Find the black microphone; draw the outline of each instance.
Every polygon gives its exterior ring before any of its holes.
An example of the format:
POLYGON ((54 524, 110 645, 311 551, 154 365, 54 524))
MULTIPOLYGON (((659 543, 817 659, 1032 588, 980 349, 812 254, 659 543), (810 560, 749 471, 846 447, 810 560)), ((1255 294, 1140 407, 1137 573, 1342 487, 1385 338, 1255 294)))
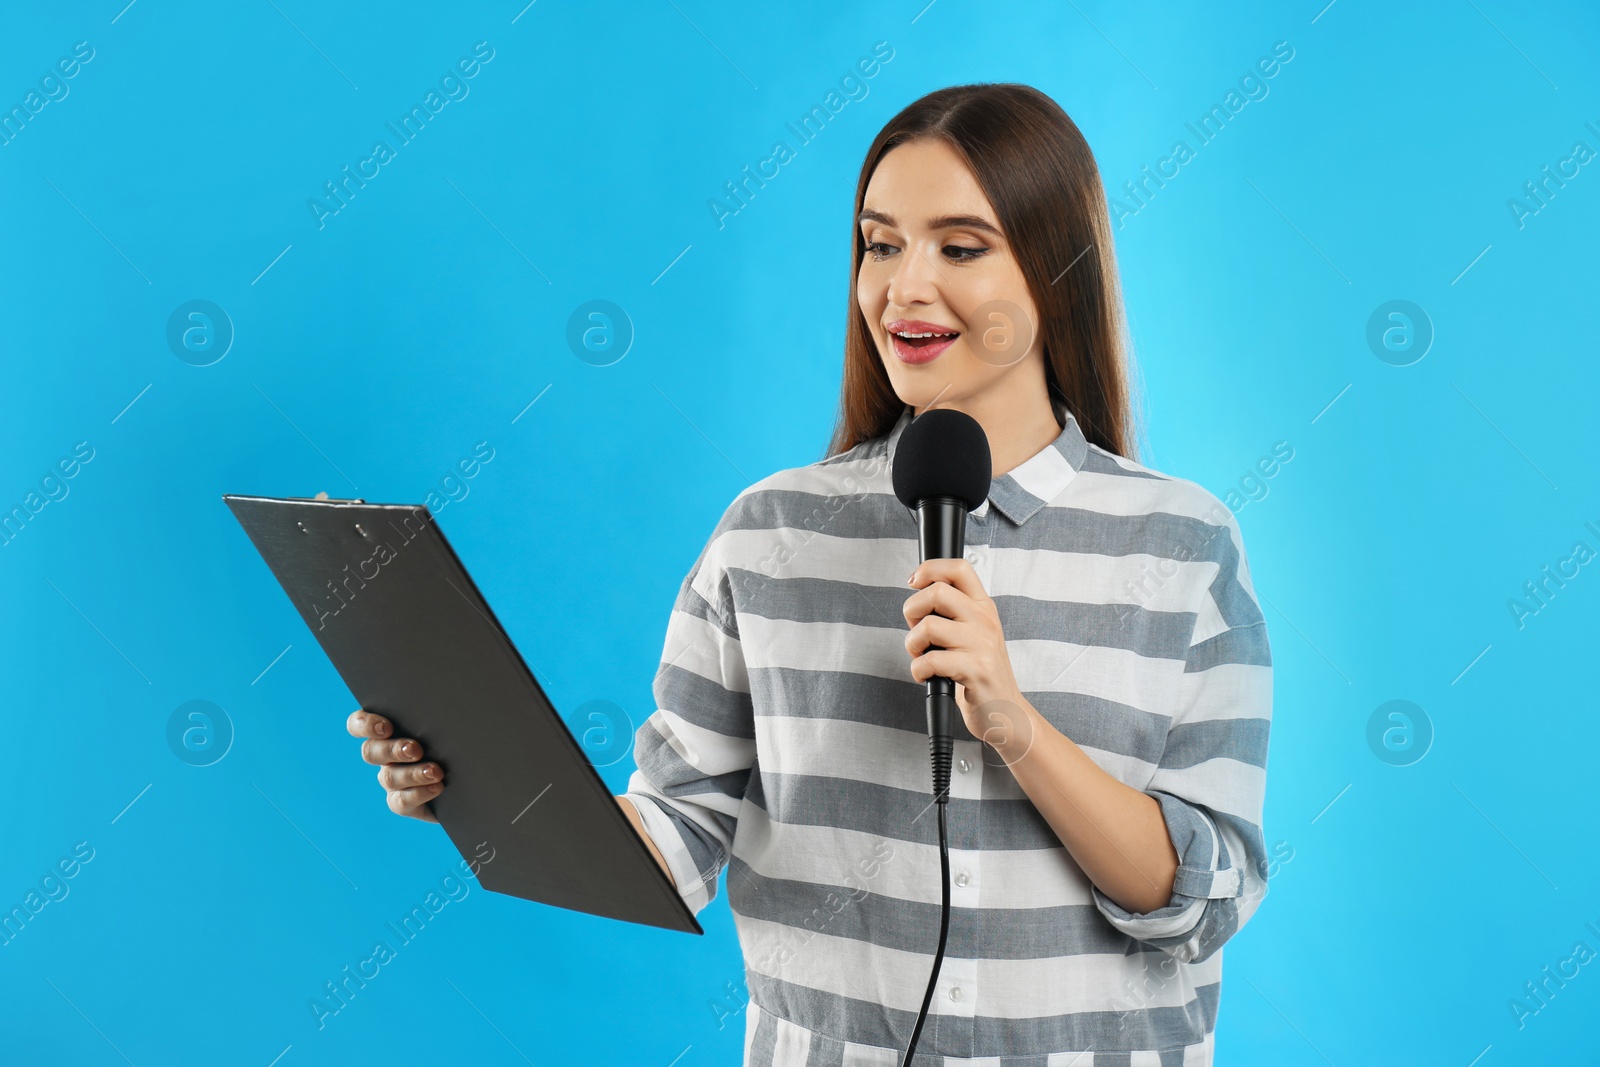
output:
MULTIPOLYGON (((958 558, 964 555, 965 522, 968 512, 981 506, 991 487, 991 456, 986 435, 977 420, 956 409, 932 409, 913 419, 903 430, 896 446, 891 477, 897 499, 917 513, 921 562, 937 558, 958 558)), ((952 725, 958 712, 953 680, 935 676, 926 681, 926 705, 934 797, 937 810, 941 871, 941 927, 927 990, 900 1065, 910 1067, 931 1003, 947 942, 951 899, 946 811, 953 747, 952 725)))
MULTIPOLYGON (((911 421, 902 432, 896 448, 892 472, 893 487, 898 500, 917 512, 921 561, 938 558, 961 558, 964 554, 965 522, 968 512, 981 506, 991 487, 991 456, 986 434, 974 418, 956 409, 931 409, 911 421)), ((953 720, 958 713, 953 680, 937 676, 926 681, 926 703, 936 802, 944 805, 949 785, 953 720)))

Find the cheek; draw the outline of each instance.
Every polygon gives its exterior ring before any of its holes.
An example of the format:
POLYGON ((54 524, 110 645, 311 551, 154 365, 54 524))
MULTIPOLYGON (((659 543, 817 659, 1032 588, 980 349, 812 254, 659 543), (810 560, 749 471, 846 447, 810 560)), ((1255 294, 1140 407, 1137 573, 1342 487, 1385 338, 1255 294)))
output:
POLYGON ((1018 300, 1019 293, 1013 288, 999 286, 972 291, 955 309, 967 326, 965 337, 972 357, 984 366, 1000 370, 1018 365, 1041 347, 1035 309, 1026 298, 1018 300))
POLYGON ((869 266, 864 265, 858 272, 855 289, 856 300, 860 311, 866 321, 869 333, 876 339, 877 335, 876 324, 881 321, 887 298, 885 285, 876 277, 869 266))
POLYGON ((877 276, 870 263, 864 261, 858 269, 856 281, 856 295, 858 303, 869 316, 882 309, 886 300, 886 283, 877 276))

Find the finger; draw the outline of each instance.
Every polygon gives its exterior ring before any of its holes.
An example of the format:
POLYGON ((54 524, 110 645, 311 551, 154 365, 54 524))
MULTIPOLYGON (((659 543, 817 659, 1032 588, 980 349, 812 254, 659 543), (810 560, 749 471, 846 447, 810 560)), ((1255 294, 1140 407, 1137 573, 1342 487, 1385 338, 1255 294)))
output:
POLYGON ((963 660, 959 653, 941 649, 926 652, 912 660, 911 667, 913 678, 918 682, 924 682, 933 677, 941 677, 965 684, 966 676, 965 672, 961 667, 963 660))
POLYGON ((972 600, 958 589, 945 582, 941 581, 930 585, 907 598, 902 610, 909 626, 913 627, 930 613, 959 621, 967 621, 973 614, 972 600))
POLYGON ((922 654, 932 646, 936 646, 940 649, 956 649, 964 647, 962 635, 963 624, 937 615, 928 615, 912 628, 905 640, 906 651, 914 658, 922 654))
POLYGON ((436 816, 424 806, 442 791, 443 785, 436 784, 428 786, 388 791, 387 796, 388 806, 395 814, 423 818, 427 821, 438 821, 436 816))
POLYGON ((405 763, 414 762, 422 758, 422 746, 414 740, 407 738, 397 738, 390 740, 380 740, 370 739, 363 742, 361 751, 363 760, 372 764, 405 763))
POLYGON ((443 782, 444 775, 441 767, 435 763, 421 764, 387 764, 380 767, 377 776, 380 785, 387 790, 403 789, 443 782))
POLYGON ((392 724, 383 716, 357 708, 347 719, 347 730, 353 736, 365 738, 387 738, 392 731, 392 724))
POLYGON ((935 582, 944 581, 974 600, 986 599, 983 587, 972 566, 965 558, 945 558, 925 560, 914 570, 908 584, 915 588, 920 588, 935 582))

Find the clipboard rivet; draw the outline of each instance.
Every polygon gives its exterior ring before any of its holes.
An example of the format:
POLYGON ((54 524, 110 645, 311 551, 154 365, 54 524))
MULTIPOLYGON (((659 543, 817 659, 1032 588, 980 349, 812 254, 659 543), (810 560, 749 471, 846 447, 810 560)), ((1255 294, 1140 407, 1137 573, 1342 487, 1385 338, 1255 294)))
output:
POLYGON ((354 528, 364 539, 370 536, 358 522, 354 528))
POLYGON ((304 525, 303 522, 298 522, 297 520, 297 525, 302 533, 309 533, 309 532, 304 525))

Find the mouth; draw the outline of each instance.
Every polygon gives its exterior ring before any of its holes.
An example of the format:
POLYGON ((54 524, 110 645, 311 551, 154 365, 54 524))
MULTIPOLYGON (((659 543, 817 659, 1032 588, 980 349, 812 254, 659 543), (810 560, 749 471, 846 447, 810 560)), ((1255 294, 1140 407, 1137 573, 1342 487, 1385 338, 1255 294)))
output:
POLYGON ((918 321, 898 320, 889 324, 887 332, 896 355, 903 363, 918 364, 931 362, 959 338, 960 332, 935 324, 918 321))

